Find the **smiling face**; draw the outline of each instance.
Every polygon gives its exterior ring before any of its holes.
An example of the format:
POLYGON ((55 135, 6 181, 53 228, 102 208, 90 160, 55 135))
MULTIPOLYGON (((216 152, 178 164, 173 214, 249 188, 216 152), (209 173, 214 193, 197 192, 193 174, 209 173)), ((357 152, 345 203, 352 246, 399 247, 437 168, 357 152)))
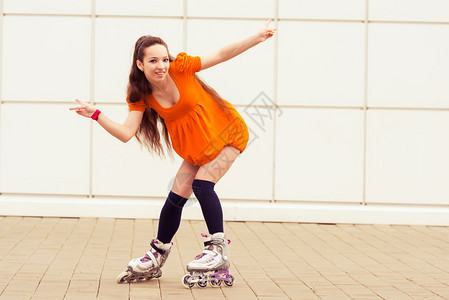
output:
POLYGON ((156 44, 148 47, 144 50, 144 54, 143 61, 137 60, 137 65, 140 70, 143 71, 147 79, 151 83, 155 83, 163 81, 167 78, 168 74, 169 66, 169 56, 167 48, 163 45, 159 44, 156 44))

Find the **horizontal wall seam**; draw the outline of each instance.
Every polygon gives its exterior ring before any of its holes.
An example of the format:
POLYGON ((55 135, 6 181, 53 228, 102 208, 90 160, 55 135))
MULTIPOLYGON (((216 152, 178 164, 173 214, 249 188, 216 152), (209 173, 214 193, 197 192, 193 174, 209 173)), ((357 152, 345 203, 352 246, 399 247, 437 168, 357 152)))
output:
MULTIPOLYGON (((183 15, 170 16, 146 15, 131 15, 109 14, 95 14, 94 18, 131 18, 172 19, 184 20, 185 17, 187 20, 212 20, 210 21, 218 20, 241 21, 264 21, 269 17, 212 17, 190 16, 184 17, 183 15)), ((445 25, 449 25, 449 21, 443 21, 401 20, 389 20, 369 19, 367 22, 371 24, 400 24, 445 25)), ((335 23, 333 22, 348 23, 357 23, 364 24, 365 22, 364 18, 356 19, 340 19, 296 18, 278 18, 278 21, 283 22, 328 22, 335 23)), ((3 16, 18 16, 23 17, 27 16, 34 17, 80 17, 91 18, 93 14, 76 14, 54 13, 3 13, 3 16)))
MULTIPOLYGON (((449 205, 439 204, 407 203, 381 202, 367 202, 365 206, 362 202, 352 201, 324 201, 302 200, 289 200, 277 199, 274 204, 270 199, 261 199, 221 198, 220 196, 220 201, 230 202, 249 203, 258 204, 263 203, 280 205, 278 206, 287 205, 293 205, 298 204, 320 206, 338 205, 341 206, 358 206, 385 207, 406 207, 439 208, 449 208, 449 205)), ((86 199, 90 199, 89 195, 63 194, 14 193, 1 193, 0 198, 5 197, 26 197, 29 201, 35 198, 46 197, 55 199, 56 198, 62 199, 67 198, 86 199)), ((100 200, 108 199, 115 200, 125 200, 160 201, 165 201, 166 196, 143 196, 121 195, 99 195, 93 194, 91 200, 96 198, 100 200)), ((196 198, 191 197, 189 200, 197 201, 196 198)), ((37 199, 38 202, 41 199, 37 199)))
MULTIPOLYGON (((269 109, 325 109, 348 110, 364 110, 366 108, 364 106, 328 106, 324 105, 320 106, 297 105, 286 105, 282 104, 272 105, 251 105, 232 103, 234 107, 241 108, 249 107, 253 107, 269 109)), ((449 111, 449 107, 446 108, 442 107, 375 107, 367 106, 366 110, 390 110, 413 111, 449 111)), ((21 104, 25 105, 28 104, 51 105, 77 105, 75 101, 34 101, 26 100, 28 101, 10 100, 4 100, 0 102, 2 104, 21 104)), ((127 107, 129 105, 125 102, 93 102, 94 105, 115 105, 127 107)))

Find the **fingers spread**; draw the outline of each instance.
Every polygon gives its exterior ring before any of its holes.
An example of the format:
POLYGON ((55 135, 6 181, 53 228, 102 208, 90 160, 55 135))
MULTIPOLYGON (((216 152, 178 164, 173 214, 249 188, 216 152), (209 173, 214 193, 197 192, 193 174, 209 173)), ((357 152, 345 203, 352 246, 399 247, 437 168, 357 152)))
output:
POLYGON ((85 109, 85 107, 71 107, 73 108, 69 108, 69 110, 78 110, 85 109))

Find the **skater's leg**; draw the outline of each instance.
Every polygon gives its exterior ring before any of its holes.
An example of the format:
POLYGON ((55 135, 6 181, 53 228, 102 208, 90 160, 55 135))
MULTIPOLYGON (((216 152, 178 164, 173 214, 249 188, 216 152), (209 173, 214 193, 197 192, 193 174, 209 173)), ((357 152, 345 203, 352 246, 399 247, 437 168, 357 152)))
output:
POLYGON ((128 263, 128 268, 117 277, 117 282, 121 283, 128 282, 132 282, 161 277, 162 273, 161 268, 164 264, 170 252, 172 245, 171 241, 179 226, 181 218, 182 209, 185 203, 190 196, 192 192, 191 186, 198 168, 186 161, 184 161, 177 174, 171 191, 168 196, 167 200, 162 209, 159 223, 158 234, 158 239, 153 240, 150 244, 150 250, 141 257, 133 259, 128 263))
POLYGON ((223 223, 223 214, 221 204, 219 199, 217 195, 214 190, 215 183, 208 181, 201 180, 195 179, 192 186, 195 194, 200 204, 202 211, 209 233, 212 234, 219 232, 224 232, 223 223))
POLYGON ((171 191, 182 197, 187 199, 191 196, 192 192, 192 183, 200 167, 195 166, 186 160, 184 160, 177 173, 171 189, 171 191))
POLYGON ((205 287, 209 281, 214 286, 219 286, 222 282, 231 287, 234 283, 234 278, 229 272, 230 260, 229 256, 228 241, 223 232, 223 214, 220 201, 214 190, 215 183, 219 181, 226 173, 232 165, 240 152, 235 148, 227 146, 222 151, 218 157, 207 164, 200 167, 192 185, 193 190, 200 204, 210 235, 206 236, 205 247, 202 253, 195 258, 195 260, 189 263, 186 268, 189 273, 183 277, 182 282, 185 287, 190 288, 196 283, 201 287, 205 287))
POLYGON ((227 146, 223 148, 218 157, 206 164, 200 167, 193 182, 192 187, 195 194, 199 202, 210 234, 213 234, 219 232, 224 232, 223 227, 223 214, 220 201, 214 189, 215 183, 223 177, 232 165, 235 160, 240 153, 239 150, 231 146, 227 146))
POLYGON ((182 197, 172 192, 170 192, 168 197, 161 211, 159 221, 158 231, 157 236, 158 240, 165 244, 166 243, 170 243, 173 237, 177 231, 179 227, 181 219, 182 210, 184 205, 188 199, 182 197))
POLYGON ((175 178, 172 189, 161 211, 158 229, 158 240, 164 243, 169 243, 172 239, 178 229, 180 224, 182 211, 183 207, 192 193, 192 182, 196 173, 199 168, 186 161, 184 161, 179 170, 175 178))

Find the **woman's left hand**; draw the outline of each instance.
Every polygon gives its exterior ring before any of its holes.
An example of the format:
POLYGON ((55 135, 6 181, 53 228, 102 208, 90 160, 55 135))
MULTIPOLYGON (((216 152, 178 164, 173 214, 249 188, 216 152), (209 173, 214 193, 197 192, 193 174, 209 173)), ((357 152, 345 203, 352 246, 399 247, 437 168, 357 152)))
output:
POLYGON ((276 28, 270 29, 268 28, 270 24, 272 21, 271 17, 258 32, 258 37, 259 37, 261 42, 262 42, 272 37, 277 30, 276 28))

